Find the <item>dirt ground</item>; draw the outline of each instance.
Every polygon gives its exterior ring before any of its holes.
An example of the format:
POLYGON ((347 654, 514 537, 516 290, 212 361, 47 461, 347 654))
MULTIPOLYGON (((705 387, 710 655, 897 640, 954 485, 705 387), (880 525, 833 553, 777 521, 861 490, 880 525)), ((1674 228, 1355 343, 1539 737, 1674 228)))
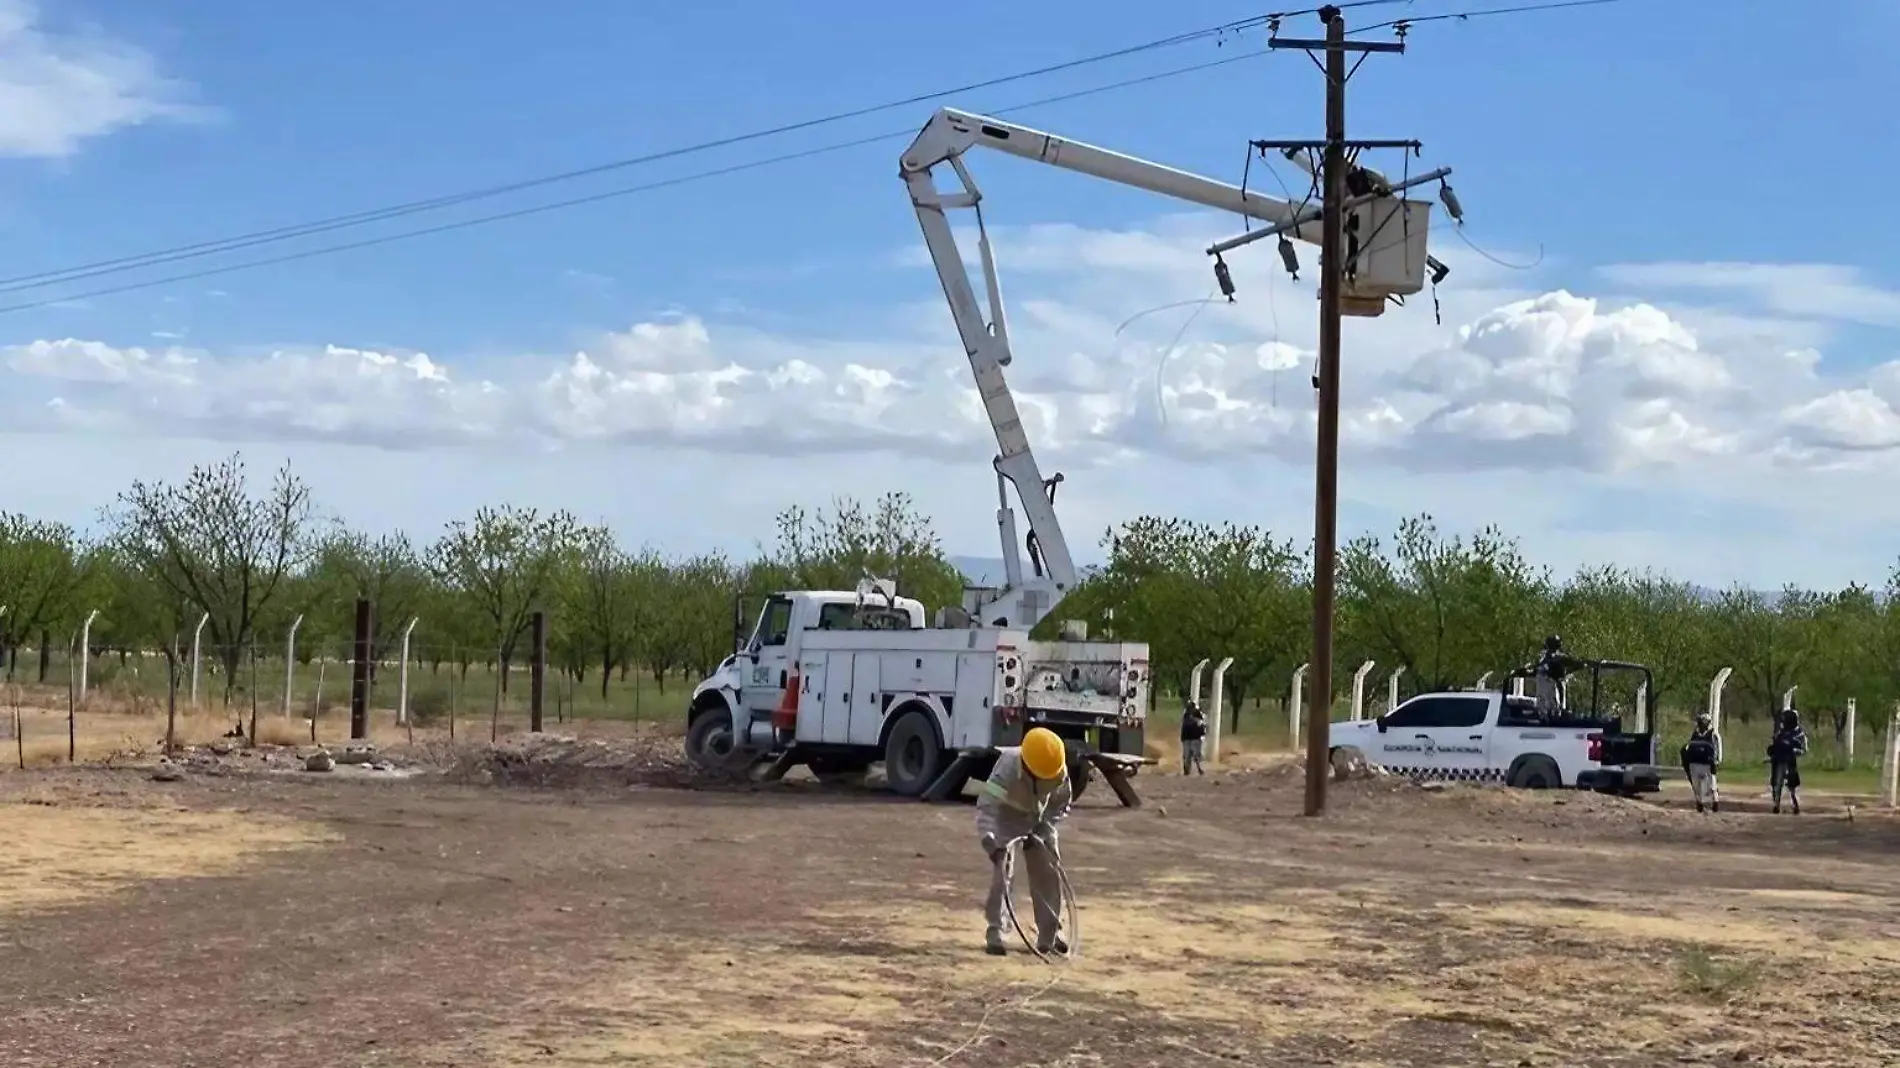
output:
POLYGON ((1106 790, 1092 789, 1064 833, 1064 857, 1081 903, 1076 961, 982 955, 980 905, 986 874, 966 805, 932 806, 796 782, 759 790, 693 789, 690 778, 621 767, 604 747, 555 764, 463 758, 455 775, 261 773, 233 757, 182 763, 183 779, 157 783, 146 770, 67 769, 0 775, 0 1065, 288 1068, 292 1066, 783 1066, 1592 1065, 1708 1063, 1882 1068, 1900 1062, 1900 820, 1815 802, 1802 817, 1692 811, 1586 796, 1370 781, 1335 785, 1334 811, 1318 822, 1299 818, 1300 778, 1275 764, 1194 779, 1144 774, 1142 810, 1118 809, 1106 790))

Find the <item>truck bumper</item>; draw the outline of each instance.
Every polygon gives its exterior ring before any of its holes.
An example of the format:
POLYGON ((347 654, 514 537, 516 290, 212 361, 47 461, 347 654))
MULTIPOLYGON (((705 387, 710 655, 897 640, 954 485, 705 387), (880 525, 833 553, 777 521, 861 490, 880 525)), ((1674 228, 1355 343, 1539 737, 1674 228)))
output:
POLYGON ((1604 792, 1627 793, 1654 793, 1660 790, 1661 773, 1659 768, 1646 766, 1632 766, 1589 770, 1579 773, 1577 788, 1604 792))

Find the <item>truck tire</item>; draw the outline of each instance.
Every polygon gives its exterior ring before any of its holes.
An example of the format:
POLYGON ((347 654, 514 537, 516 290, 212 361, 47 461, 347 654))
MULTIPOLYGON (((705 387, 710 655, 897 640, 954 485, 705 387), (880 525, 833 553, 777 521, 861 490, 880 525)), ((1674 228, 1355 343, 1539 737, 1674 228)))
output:
POLYGON ((1562 777, 1557 765, 1549 756, 1532 755, 1520 758, 1513 766, 1507 776, 1507 785, 1517 788, 1530 789, 1554 789, 1562 787, 1562 777))
POLYGON ((729 767, 734 757, 733 737, 729 716, 722 708, 701 713, 689 725, 685 743, 686 755, 691 763, 706 770, 719 770, 729 767))
POLYGON ((914 797, 922 795, 944 770, 945 756, 930 715, 922 711, 912 711, 903 714, 892 727, 886 742, 884 762, 888 788, 901 796, 914 797))

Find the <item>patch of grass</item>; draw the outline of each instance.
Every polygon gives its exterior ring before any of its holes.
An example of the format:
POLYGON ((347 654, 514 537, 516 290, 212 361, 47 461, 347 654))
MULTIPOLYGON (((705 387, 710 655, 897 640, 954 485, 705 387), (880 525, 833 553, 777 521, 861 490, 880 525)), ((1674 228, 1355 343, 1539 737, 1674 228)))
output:
POLYGON ((1712 1001, 1729 1002, 1752 988, 1761 980, 1762 964, 1758 959, 1742 956, 1718 955, 1707 947, 1691 946, 1680 952, 1677 961, 1677 976, 1679 984, 1686 992, 1712 1001))

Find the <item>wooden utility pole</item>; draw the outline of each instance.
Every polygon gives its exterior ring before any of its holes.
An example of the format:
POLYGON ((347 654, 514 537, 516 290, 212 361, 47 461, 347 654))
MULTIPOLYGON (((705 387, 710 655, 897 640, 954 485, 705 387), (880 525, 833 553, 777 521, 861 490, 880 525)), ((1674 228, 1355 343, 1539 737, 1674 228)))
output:
POLYGON ((1310 817, 1324 813, 1330 774, 1330 721, 1333 691, 1333 651, 1336 571, 1340 360, 1345 256, 1343 252, 1349 147, 1372 147, 1383 142, 1354 145, 1346 141, 1345 106, 1349 53, 1403 52, 1401 42, 1348 42, 1342 12, 1330 4, 1316 12, 1327 28, 1325 40, 1271 39, 1270 47, 1323 52, 1326 83, 1325 127, 1320 174, 1322 189, 1318 394, 1315 493, 1312 648, 1307 715, 1307 758, 1304 814, 1310 817))
MULTIPOLYGON (((356 601, 352 657, 351 706, 350 740, 363 740, 369 737, 369 708, 374 622, 373 604, 368 598, 360 598, 356 601)), ((320 713, 321 693, 321 681, 320 677, 318 703, 312 714, 313 731, 316 716, 320 713)))
POLYGON ((535 611, 531 617, 531 639, 532 643, 531 664, 530 725, 531 733, 539 733, 543 731, 547 649, 546 615, 543 611, 535 611))

